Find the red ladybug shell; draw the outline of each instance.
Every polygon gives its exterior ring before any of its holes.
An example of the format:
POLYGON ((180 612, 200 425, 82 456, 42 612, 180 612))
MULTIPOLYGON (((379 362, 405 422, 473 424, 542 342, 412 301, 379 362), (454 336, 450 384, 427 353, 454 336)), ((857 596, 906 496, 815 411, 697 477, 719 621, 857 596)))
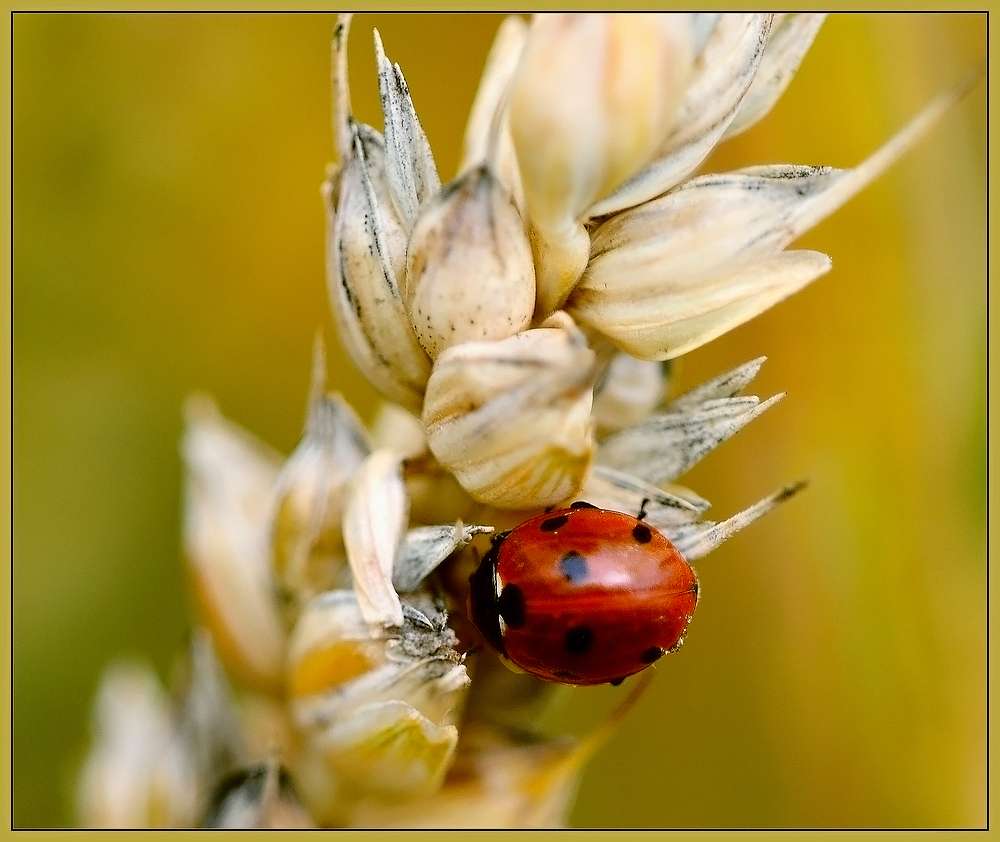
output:
POLYGON ((469 617, 491 645, 517 667, 540 678, 570 684, 617 683, 679 647, 698 600, 698 584, 694 571, 667 538, 632 515, 576 503, 572 508, 553 511, 531 519, 498 536, 470 580, 469 617))

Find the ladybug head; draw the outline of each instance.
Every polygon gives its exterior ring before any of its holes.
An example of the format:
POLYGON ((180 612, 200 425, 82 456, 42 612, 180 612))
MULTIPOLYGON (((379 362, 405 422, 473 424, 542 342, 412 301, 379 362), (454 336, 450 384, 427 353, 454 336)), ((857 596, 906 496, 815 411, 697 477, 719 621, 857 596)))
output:
POLYGON ((491 547, 483 557, 479 565, 469 580, 468 610, 470 619, 490 645, 500 653, 505 655, 505 650, 497 605, 496 582, 495 570, 499 549, 503 542, 510 533, 508 531, 491 535, 491 547))

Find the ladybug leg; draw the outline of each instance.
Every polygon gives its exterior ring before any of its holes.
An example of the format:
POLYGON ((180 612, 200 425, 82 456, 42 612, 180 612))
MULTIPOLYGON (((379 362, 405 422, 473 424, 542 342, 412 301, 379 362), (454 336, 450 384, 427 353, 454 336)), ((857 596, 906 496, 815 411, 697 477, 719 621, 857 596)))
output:
POLYGON ((642 502, 641 502, 639 511, 637 515, 637 520, 642 520, 646 517, 647 511, 647 505, 651 502, 651 498, 643 498, 642 502))
POLYGON ((498 544, 502 541, 510 534, 510 530, 498 533, 495 533, 490 536, 491 546, 498 544))

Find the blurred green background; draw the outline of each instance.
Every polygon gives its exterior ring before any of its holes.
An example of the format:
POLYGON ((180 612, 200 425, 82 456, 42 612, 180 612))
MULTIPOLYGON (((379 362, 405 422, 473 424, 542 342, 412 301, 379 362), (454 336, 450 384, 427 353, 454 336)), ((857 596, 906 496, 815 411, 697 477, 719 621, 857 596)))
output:
MULTIPOLYGON (((712 501, 720 518, 799 476, 812 479, 808 491, 699 563, 704 599, 684 650, 660 665, 652 688, 587 770, 572 823, 598 826, 975 826, 985 824, 986 794, 986 268, 985 83, 895 169, 800 242, 834 257, 834 271, 790 301, 684 359, 677 376, 680 389, 762 353, 770 358, 753 388, 760 395, 786 390, 788 398, 688 475, 688 484, 712 501)), ((301 432, 313 335, 321 327, 338 355, 325 296, 320 180, 332 155, 328 54, 334 18, 327 15, 17 15, 13 17, 14 333, 13 820, 16 827, 72 824, 72 781, 87 740, 89 704, 104 663, 123 652, 148 656, 165 676, 191 625, 179 554, 180 409, 195 388, 214 394, 227 415, 288 453, 301 432)), ((855 165, 986 54, 986 15, 837 16, 829 20, 789 91, 768 119, 715 154, 712 170, 767 162, 855 165)), ((360 15, 354 23, 351 51, 354 107, 361 120, 381 125, 369 29, 379 27, 390 58, 402 65, 444 178, 454 175, 464 123, 497 17, 360 15)), ((579 688, 572 693, 565 726, 576 730, 596 721, 627 688, 579 688)), ((377 404, 371 389, 340 356, 330 361, 335 383, 368 418, 377 404)))

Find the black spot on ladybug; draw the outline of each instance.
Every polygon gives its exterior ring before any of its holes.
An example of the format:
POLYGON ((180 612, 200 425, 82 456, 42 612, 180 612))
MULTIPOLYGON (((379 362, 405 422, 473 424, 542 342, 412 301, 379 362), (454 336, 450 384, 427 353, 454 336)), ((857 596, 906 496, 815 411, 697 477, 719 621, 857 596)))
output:
POLYGON ((641 661, 646 664, 650 664, 660 659, 664 655, 664 651, 659 647, 650 647, 643 652, 640 656, 641 661))
POLYGON ((575 551, 570 551, 563 556, 559 562, 559 568, 567 580, 573 584, 580 584, 586 581, 589 577, 589 571, 585 557, 575 551))
POLYGON ((609 681, 608 683, 612 686, 620 686, 625 680, 628 677, 626 676, 609 681))
POLYGON ((652 538, 652 533, 649 527, 639 523, 632 531, 633 536, 638 543, 648 543, 652 538))
POLYGON ((574 509, 585 508, 596 509, 597 507, 585 501, 576 501, 571 504, 570 508, 574 509))
POLYGON ((570 629, 566 634, 564 642, 565 647, 568 652, 575 655, 583 655, 590 650, 594 640, 594 634, 592 630, 589 626, 577 626, 570 629))
POLYGON ((560 515, 555 517, 547 519, 541 523, 539 528, 544 532, 551 532, 557 530, 568 522, 568 515, 560 515))
POLYGON ((521 588, 514 584, 508 584, 503 589, 497 601, 497 609, 499 614, 503 619, 508 628, 515 629, 521 628, 525 622, 525 607, 523 595, 521 588))

